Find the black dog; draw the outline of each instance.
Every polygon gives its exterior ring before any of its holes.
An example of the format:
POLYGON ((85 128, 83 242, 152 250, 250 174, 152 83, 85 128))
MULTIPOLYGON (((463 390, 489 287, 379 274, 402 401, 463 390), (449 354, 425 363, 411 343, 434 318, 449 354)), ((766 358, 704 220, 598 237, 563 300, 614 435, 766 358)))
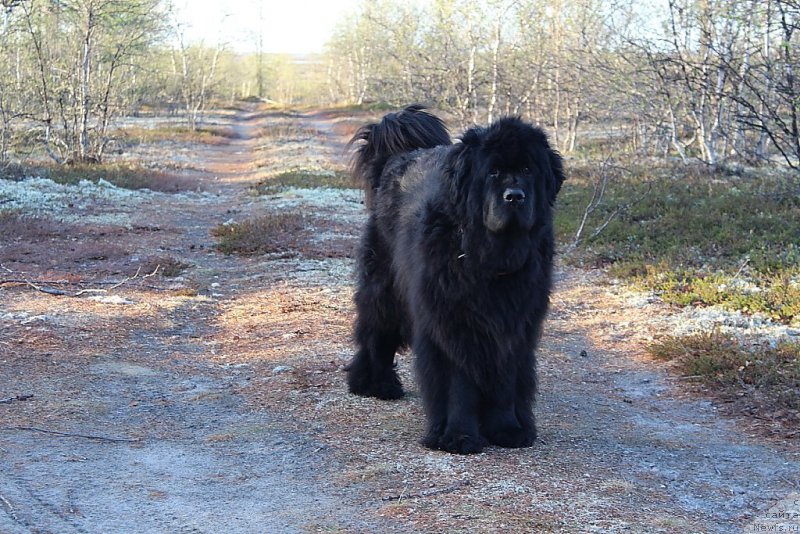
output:
POLYGON ((480 452, 486 442, 505 447, 525 447, 534 444, 536 432, 532 406, 536 384, 534 352, 548 305, 554 244, 551 209, 564 178, 560 156, 550 148, 544 132, 516 118, 503 118, 486 127, 466 130, 461 143, 452 144, 443 123, 420 106, 411 106, 360 129, 350 143, 360 143, 355 156, 354 175, 364 183, 370 214, 358 255, 357 318, 354 331, 359 350, 347 368, 350 392, 385 399, 399 398, 404 394, 394 368, 395 351, 410 343, 416 356, 416 367, 429 427, 421 443, 430 448, 465 454, 480 452))

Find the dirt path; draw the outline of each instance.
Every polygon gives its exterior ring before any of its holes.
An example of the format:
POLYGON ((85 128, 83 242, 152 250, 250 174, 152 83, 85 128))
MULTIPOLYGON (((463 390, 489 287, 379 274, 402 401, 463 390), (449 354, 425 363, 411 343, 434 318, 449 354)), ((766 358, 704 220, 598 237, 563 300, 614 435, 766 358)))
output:
MULTIPOLYGON (((650 313, 595 275, 562 268, 540 356, 541 392, 537 408, 542 442, 527 450, 490 449, 475 457, 458 457, 422 449, 417 443, 423 420, 407 354, 398 365, 410 395, 400 402, 388 403, 346 395, 341 368, 350 355, 352 249, 364 216, 359 193, 351 190, 295 190, 256 198, 247 188, 263 177, 289 167, 340 169, 345 118, 322 114, 242 114, 217 118, 238 134, 226 145, 173 149, 169 157, 189 156, 195 169, 186 172, 203 191, 168 195, 142 192, 127 198, 115 191, 58 208, 61 220, 78 221, 113 216, 113 222, 93 228, 75 226, 84 242, 100 231, 120 249, 115 272, 106 258, 73 265, 84 287, 110 289, 73 297, 47 294, 22 284, 0 284, 0 400, 0 473, 0 532, 550 532, 738 532, 778 501, 799 490, 800 457, 794 447, 753 436, 744 422, 720 416, 712 403, 686 395, 661 367, 640 360, 642 341, 633 327, 650 313), (293 251, 252 257, 225 256, 214 252, 210 229, 227 221, 240 221, 266 213, 296 213, 310 229, 293 251), (137 267, 168 257, 192 265, 178 278, 132 276, 137 267), (277 132, 256 139, 260 127, 277 132)), ((2 276, 40 280, 65 275, 57 264, 3 265, 2 276)))

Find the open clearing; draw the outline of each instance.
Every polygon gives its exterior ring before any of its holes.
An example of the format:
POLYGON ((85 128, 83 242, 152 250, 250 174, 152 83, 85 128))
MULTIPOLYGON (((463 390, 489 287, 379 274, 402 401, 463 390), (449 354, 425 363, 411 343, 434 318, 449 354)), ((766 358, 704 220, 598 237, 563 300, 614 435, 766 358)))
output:
POLYGON ((552 307, 539 354, 540 392, 536 409, 541 439, 534 448, 518 450, 491 448, 478 456, 460 457, 424 449, 417 443, 424 420, 411 372, 410 354, 399 356, 399 370, 409 395, 399 403, 348 396, 341 369, 351 356, 353 250, 365 215, 360 192, 350 189, 289 189, 257 197, 251 186, 286 169, 344 170, 343 151, 353 121, 335 113, 238 112, 217 114, 214 121, 236 133, 223 144, 138 146, 131 155, 171 169, 192 188, 176 193, 122 190, 104 183, 61 186, 46 180, 0 183, 0 209, 38 207, 35 220, 18 223, 24 240, 4 239, 0 282, 0 532, 570 532, 739 532, 777 503, 800 490, 800 455, 796 433, 774 432, 695 395, 688 384, 644 356, 643 345, 664 327, 665 306, 637 297, 599 274, 560 267, 552 307), (302 220, 303 231, 286 240, 285 251, 251 256, 223 255, 214 249, 213 227, 270 214, 294 213, 302 220), (166 277, 166 266, 182 266, 166 277))

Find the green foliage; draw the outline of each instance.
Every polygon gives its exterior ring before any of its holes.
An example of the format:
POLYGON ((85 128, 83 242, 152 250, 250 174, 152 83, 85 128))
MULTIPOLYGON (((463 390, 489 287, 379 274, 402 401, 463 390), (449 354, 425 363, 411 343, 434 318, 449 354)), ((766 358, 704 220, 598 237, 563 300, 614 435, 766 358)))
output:
POLYGON ((225 254, 253 255, 259 254, 285 252, 293 247, 299 237, 304 233, 306 226, 303 215, 299 213, 287 212, 289 213, 272 213, 238 223, 220 225, 211 230, 212 235, 217 238, 216 249, 225 254))
POLYGON ((743 311, 749 313, 759 312, 777 321, 787 323, 797 322, 800 317, 800 270, 797 265, 771 272, 751 274, 745 278, 720 271, 709 273, 687 270, 680 271, 672 270, 668 267, 648 266, 645 275, 639 278, 638 283, 642 288, 654 290, 667 302, 683 306, 692 305, 719 305, 726 309, 743 311))
POLYGON ((290 188, 350 188, 355 187, 350 173, 343 171, 332 171, 297 169, 293 169, 281 173, 273 177, 268 178, 259 182, 252 188, 255 194, 264 195, 274 194, 290 188))
POLYGON ((648 352, 657 359, 674 362, 679 371, 687 376, 697 377, 704 383, 717 388, 722 394, 737 397, 745 394, 757 388, 760 395, 770 400, 769 405, 776 409, 785 408, 800 409, 800 344, 785 342, 774 345, 762 345, 746 348, 735 339, 718 332, 711 332, 682 337, 669 336, 648 347, 648 352))
MULTIPOLYGON (((604 202, 589 219, 586 233, 601 224, 620 205, 641 194, 648 183, 652 190, 641 201, 622 212, 596 238, 587 240, 571 257, 571 261, 598 266, 608 266, 612 275, 632 281, 641 288, 656 291, 665 301, 681 305, 717 305, 750 313, 761 312, 780 322, 797 324, 800 319, 800 196, 787 187, 787 177, 724 177, 684 168, 650 169, 639 168, 611 183, 604 202)), ((584 168, 576 171, 565 184, 558 206, 557 230, 563 243, 572 241, 592 192, 590 173, 584 168)))

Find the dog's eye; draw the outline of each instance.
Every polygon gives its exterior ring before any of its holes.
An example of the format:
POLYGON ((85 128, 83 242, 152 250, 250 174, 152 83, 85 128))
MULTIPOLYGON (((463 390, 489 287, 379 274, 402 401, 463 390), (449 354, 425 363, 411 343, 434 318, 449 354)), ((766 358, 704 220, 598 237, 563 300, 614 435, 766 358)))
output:
POLYGON ((500 171, 496 169, 492 169, 489 173, 489 177, 495 179, 493 178, 498 178, 500 174, 500 171))
POLYGON ((527 167, 526 167, 522 169, 521 173, 524 175, 531 175, 531 172, 529 168, 527 167))

